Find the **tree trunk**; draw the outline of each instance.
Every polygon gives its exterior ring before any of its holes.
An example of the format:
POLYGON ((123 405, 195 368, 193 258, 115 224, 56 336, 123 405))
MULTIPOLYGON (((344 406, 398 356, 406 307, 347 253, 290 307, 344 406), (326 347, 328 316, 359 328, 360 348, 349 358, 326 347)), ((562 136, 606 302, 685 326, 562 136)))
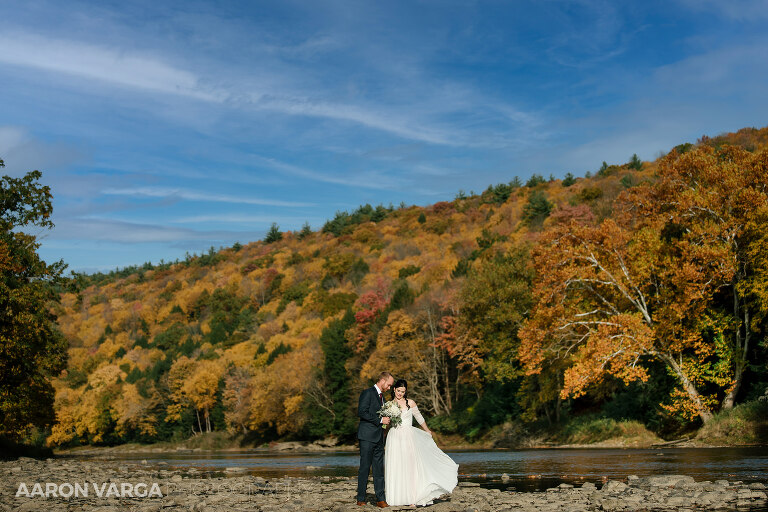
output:
POLYGON ((460 398, 460 386, 459 388, 460 380, 460 372, 457 372, 457 374, 455 384, 455 400, 458 402, 460 398))
POLYGON ((439 416, 443 411, 444 405, 440 387, 441 360, 438 353, 436 345, 436 322, 431 309, 428 305, 424 310, 427 317, 429 356, 429 361, 422 360, 424 377, 428 384, 430 400, 434 414, 439 416))
POLYGON ((445 369, 448 363, 443 349, 435 349, 436 351, 438 366, 436 373, 436 378, 438 393, 443 413, 450 414, 450 407, 449 405, 450 397, 446 395, 447 388, 442 381, 442 377, 445 373, 445 369))
POLYGON ((698 414, 704 423, 709 422, 713 417, 713 415, 702 402, 701 396, 693 383, 688 378, 684 371, 671 355, 667 354, 659 354, 662 360, 669 365, 678 378, 688 396, 696 408, 698 414))
POLYGON ((441 410, 438 383, 437 378, 437 371, 438 371, 435 351, 435 347, 431 347, 429 360, 424 360, 424 372, 429 390, 430 400, 434 414, 439 415, 441 410))
MULTIPOLYGON (((721 406, 723 410, 732 409, 735 404, 735 400, 742 382, 744 370, 746 366, 751 333, 750 324, 750 318, 748 309, 745 304, 744 311, 744 321, 743 319, 744 333, 743 341, 742 343, 741 327, 738 328, 736 334, 736 346, 734 366, 734 379, 732 385, 723 401, 721 406)), ((739 311, 739 298, 734 286, 734 313, 736 317, 740 316, 739 311)))
POLYGON ((723 401, 721 407, 724 410, 732 409, 735 404, 735 399, 738 392, 740 388, 741 383, 743 374, 743 366, 737 362, 737 366, 734 377, 734 382, 723 401))
POLYGON ((444 393, 446 401, 446 405, 447 413, 450 414, 452 410, 452 399, 450 386, 449 371, 448 367, 449 365, 447 360, 443 367, 443 371, 444 393))
POLYGON ((203 431, 199 413, 199 410, 195 409, 196 414, 199 428, 199 432, 202 433, 203 431))

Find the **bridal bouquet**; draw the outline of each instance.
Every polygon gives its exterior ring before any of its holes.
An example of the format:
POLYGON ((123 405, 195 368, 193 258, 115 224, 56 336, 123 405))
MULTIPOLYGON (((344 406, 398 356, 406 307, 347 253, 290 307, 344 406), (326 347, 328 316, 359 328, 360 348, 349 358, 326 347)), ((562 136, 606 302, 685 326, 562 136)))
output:
MULTIPOLYGON (((402 421, 401 416, 401 410, 398 404, 393 400, 385 403, 382 407, 378 412, 380 418, 386 417, 390 418, 389 426, 394 428, 400 425, 402 421)), ((387 425, 382 425, 382 428, 387 428, 387 425)))

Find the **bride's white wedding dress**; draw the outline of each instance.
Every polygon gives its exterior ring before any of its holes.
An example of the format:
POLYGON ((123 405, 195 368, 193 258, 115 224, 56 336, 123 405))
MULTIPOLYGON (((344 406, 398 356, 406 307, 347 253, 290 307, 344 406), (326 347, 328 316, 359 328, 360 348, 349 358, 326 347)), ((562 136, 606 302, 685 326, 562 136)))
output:
POLYGON ((424 419, 415 406, 401 412, 402 423, 388 432, 386 440, 385 459, 385 480, 386 500, 389 505, 425 505, 441 495, 451 492, 457 486, 458 465, 437 446, 430 435, 412 424, 412 419, 416 418, 418 424, 424 423, 424 419))

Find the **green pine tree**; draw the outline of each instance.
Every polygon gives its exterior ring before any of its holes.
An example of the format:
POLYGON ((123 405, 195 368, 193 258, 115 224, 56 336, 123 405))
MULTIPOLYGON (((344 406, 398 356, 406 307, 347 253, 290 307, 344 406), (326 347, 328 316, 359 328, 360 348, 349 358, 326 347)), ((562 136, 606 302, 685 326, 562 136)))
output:
POLYGON ((279 227, 276 223, 272 223, 272 224, 265 237, 264 240, 265 243, 273 243, 278 241, 282 239, 283 235, 279 228, 279 227))
POLYGON ((627 164, 628 168, 633 169, 638 171, 642 170, 643 166, 642 162, 637 155, 638 154, 633 154, 630 160, 627 164))
POLYGON ((350 435, 354 431, 356 424, 356 416, 348 410, 352 401, 350 383, 352 379, 347 370, 346 364, 353 354, 345 337, 345 333, 355 322, 354 314, 348 309, 346 313, 341 319, 333 320, 322 332, 319 340, 324 356, 324 363, 321 371, 318 376, 319 385, 324 388, 323 393, 329 403, 324 403, 322 408, 312 408, 308 410, 310 418, 308 427, 311 434, 315 436, 335 435, 344 436, 350 435), (330 419, 327 412, 331 413, 330 419))
POLYGON ((528 202, 523 208, 523 220, 529 225, 535 225, 539 224, 548 217, 552 210, 554 205, 549 201, 543 191, 535 191, 530 194, 528 202))
POLYGON ((311 225, 307 222, 305 222, 297 236, 301 240, 302 240, 309 236, 312 232, 311 225))

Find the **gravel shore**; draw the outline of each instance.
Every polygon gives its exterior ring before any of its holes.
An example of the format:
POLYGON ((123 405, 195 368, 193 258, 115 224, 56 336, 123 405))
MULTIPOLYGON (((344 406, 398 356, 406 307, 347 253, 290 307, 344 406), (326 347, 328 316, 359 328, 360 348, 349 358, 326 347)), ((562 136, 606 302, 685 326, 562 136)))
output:
MULTIPOLYGON (((374 510, 373 487, 369 484, 369 504, 359 508, 354 502, 356 483, 355 479, 329 477, 265 479, 244 474, 244 468, 230 468, 218 475, 203 474, 191 468, 178 470, 162 465, 135 463, 50 459, 43 461, 24 458, 0 464, 0 512, 24 511, 163 512, 189 511, 193 512, 286 511, 349 511, 374 510)), ((474 482, 461 482, 451 495, 446 495, 424 510, 435 512, 537 511, 552 512, 692 510, 768 510, 765 483, 746 484, 730 481, 696 482, 689 476, 665 475, 639 478, 631 475, 624 481, 609 481, 599 487, 589 482, 576 487, 566 484, 541 492, 519 492, 503 489, 487 489, 474 482)), ((392 507, 388 510, 403 510, 409 507, 392 507)))

